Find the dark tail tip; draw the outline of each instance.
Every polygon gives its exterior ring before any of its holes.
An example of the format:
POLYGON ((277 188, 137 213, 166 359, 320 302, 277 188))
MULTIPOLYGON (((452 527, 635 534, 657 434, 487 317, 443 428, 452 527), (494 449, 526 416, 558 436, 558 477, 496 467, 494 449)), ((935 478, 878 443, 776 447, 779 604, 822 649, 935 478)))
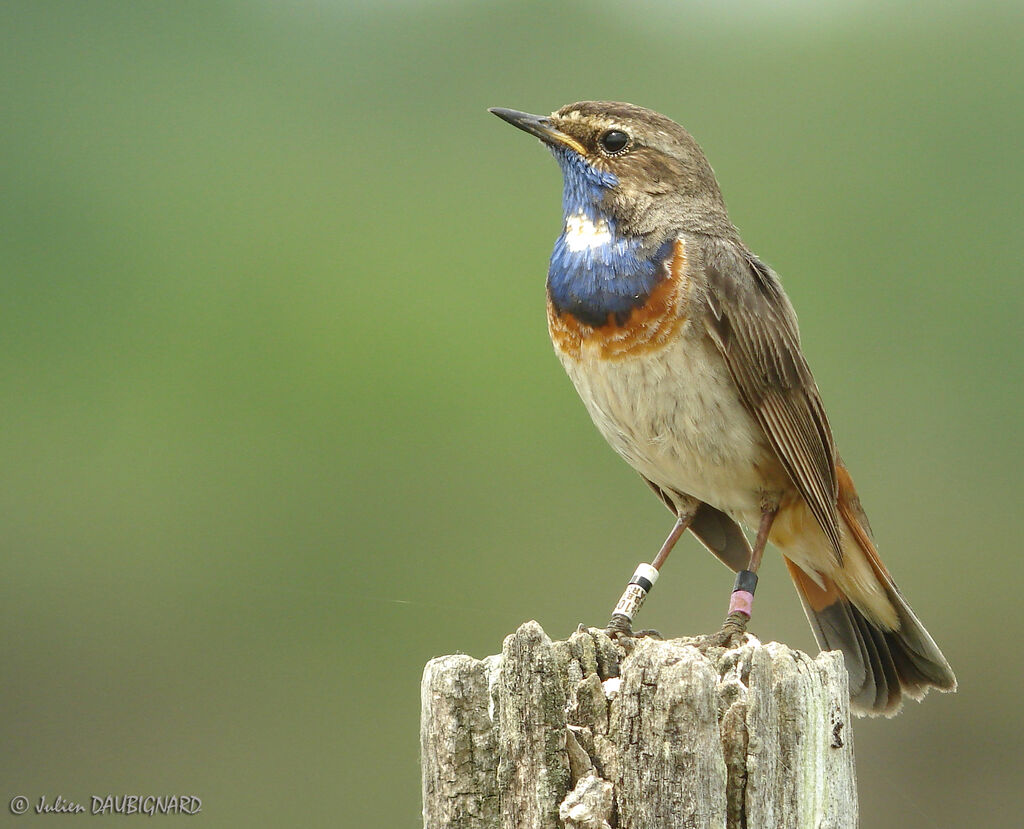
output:
POLYGON ((956 679, 946 660, 927 632, 905 602, 896 603, 901 623, 899 630, 886 630, 873 623, 855 606, 844 599, 818 611, 805 606, 817 639, 822 649, 842 650, 849 675, 851 703, 855 713, 872 716, 894 716, 901 709, 904 697, 919 700, 932 688, 942 691, 955 691, 956 679))

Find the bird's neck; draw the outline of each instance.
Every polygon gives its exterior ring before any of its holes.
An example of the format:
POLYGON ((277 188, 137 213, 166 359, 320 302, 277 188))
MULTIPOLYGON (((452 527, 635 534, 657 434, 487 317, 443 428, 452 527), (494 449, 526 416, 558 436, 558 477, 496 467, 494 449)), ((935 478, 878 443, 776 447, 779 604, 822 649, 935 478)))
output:
POLYGON ((547 283, 549 299, 557 312, 571 314, 581 322, 594 327, 625 323, 634 308, 642 307, 655 287, 665 278, 664 262, 671 255, 672 241, 667 241, 653 250, 645 238, 620 236, 612 219, 599 213, 574 212, 566 215, 563 233, 557 238, 551 258, 547 283))
POLYGON ((556 241, 551 258, 547 283, 549 299, 557 312, 571 314, 581 322, 594 327, 625 323, 634 308, 642 306, 665 274, 664 263, 672 249, 672 240, 661 240, 620 233, 615 219, 606 208, 608 191, 619 183, 611 172, 597 170, 572 151, 554 152, 562 168, 564 182, 563 197, 564 221, 563 231, 556 241))

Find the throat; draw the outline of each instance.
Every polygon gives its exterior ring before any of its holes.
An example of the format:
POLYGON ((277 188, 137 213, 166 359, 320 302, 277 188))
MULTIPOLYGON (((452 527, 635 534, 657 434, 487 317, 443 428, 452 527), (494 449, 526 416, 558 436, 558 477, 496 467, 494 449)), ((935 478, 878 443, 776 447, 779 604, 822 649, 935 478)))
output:
POLYGON ((655 247, 643 238, 622 236, 617 233, 614 222, 601 214, 581 211, 567 214, 564 232, 556 241, 550 264, 547 284, 550 301, 559 314, 569 313, 581 322, 596 328, 608 325, 623 325, 634 309, 643 306, 654 289, 666 276, 664 264, 672 249, 671 240, 655 247))

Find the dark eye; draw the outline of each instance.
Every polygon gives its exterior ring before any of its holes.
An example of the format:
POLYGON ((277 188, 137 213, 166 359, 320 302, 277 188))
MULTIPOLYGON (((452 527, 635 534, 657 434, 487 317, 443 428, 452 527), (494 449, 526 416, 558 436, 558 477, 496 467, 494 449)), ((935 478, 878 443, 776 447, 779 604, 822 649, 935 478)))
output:
POLYGON ((609 154, 616 154, 622 152, 627 146, 630 140, 629 135, 619 130, 609 130, 602 135, 599 140, 603 150, 609 154))

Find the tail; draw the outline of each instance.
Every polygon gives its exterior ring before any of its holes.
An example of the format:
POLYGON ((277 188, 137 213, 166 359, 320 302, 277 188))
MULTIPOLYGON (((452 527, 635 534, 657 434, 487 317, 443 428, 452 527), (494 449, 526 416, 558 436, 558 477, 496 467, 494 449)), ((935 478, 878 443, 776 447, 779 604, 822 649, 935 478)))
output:
MULTIPOLYGON (((894 716, 901 708, 904 695, 919 701, 930 688, 953 692, 958 684, 948 662, 899 591, 877 553, 867 519, 861 507, 848 472, 840 463, 837 467, 839 490, 838 506, 843 525, 843 561, 839 564, 830 553, 827 560, 804 544, 780 543, 786 553, 786 562, 819 646, 824 650, 842 650, 848 673, 852 708, 858 714, 894 716)), ((820 544, 828 544, 822 532, 820 544)), ((810 533, 800 532, 804 540, 810 533)))

